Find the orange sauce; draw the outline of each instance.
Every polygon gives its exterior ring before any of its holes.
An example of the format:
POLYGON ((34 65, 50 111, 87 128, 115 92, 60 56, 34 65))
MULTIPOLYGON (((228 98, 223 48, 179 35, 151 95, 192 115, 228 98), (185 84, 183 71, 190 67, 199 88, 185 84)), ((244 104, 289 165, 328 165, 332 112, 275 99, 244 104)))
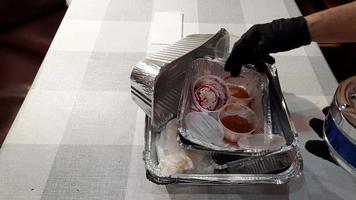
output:
POLYGON ((240 87, 234 86, 230 87, 229 86, 229 90, 231 94, 231 95, 237 98, 249 98, 249 95, 246 90, 240 87))
POLYGON ((229 115, 231 116, 226 116, 221 119, 221 121, 225 127, 232 131, 239 133, 245 133, 249 132, 254 129, 252 128, 254 127, 252 123, 249 123, 247 119, 239 116, 240 115, 229 115))

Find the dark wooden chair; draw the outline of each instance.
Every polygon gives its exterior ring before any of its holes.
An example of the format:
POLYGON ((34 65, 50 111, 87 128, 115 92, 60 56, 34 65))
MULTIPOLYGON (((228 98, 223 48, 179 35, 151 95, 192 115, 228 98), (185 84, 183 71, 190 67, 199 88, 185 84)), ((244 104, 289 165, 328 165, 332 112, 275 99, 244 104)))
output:
POLYGON ((49 0, 45 1, 27 0, 2 0, 0 4, 0 95, 0 147, 3 142, 14 119, 29 89, 56 32, 63 18, 67 8, 65 4, 65 0, 49 0))

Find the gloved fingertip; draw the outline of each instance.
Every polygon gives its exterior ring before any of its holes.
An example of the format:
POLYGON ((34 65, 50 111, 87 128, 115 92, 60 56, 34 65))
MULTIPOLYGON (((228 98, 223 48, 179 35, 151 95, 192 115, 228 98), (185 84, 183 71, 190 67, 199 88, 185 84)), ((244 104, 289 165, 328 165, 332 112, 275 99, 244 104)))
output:
POLYGON ((241 64, 237 64, 239 63, 235 60, 235 57, 230 56, 227 60, 225 64, 224 69, 225 71, 229 71, 231 74, 231 75, 235 77, 239 75, 241 70, 241 64))
POLYGON ((239 76, 241 69, 236 69, 231 71, 231 76, 235 77, 239 76))
POLYGON ((224 70, 227 71, 231 71, 232 67, 233 66, 229 63, 226 63, 224 67, 224 70))
POLYGON ((232 66, 234 61, 233 60, 233 56, 231 53, 230 55, 227 59, 225 63, 225 64, 224 68, 227 69, 231 68, 231 66, 232 66))
POLYGON ((240 74, 242 66, 237 64, 237 65, 232 66, 234 67, 229 68, 229 69, 231 76, 236 77, 240 74))
POLYGON ((263 61, 262 62, 260 61, 258 62, 254 62, 253 64, 258 71, 262 73, 266 72, 267 67, 263 61))
POLYGON ((230 71, 229 68, 225 67, 224 66, 224 71, 229 72, 230 71))

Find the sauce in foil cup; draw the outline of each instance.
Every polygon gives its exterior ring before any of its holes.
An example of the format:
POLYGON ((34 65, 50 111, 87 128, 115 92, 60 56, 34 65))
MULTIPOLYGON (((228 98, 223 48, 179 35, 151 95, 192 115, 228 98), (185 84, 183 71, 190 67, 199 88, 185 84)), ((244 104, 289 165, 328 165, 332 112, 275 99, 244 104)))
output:
POLYGON ((249 135, 255 131, 257 126, 257 118, 255 113, 248 107, 242 104, 238 103, 231 103, 225 105, 219 112, 218 116, 219 122, 222 126, 224 130, 224 138, 231 142, 237 142, 241 138, 249 135))
POLYGON ((229 91, 230 95, 230 102, 234 103, 237 102, 247 106, 250 104, 253 98, 252 97, 245 87, 243 86, 232 84, 228 84, 229 91))

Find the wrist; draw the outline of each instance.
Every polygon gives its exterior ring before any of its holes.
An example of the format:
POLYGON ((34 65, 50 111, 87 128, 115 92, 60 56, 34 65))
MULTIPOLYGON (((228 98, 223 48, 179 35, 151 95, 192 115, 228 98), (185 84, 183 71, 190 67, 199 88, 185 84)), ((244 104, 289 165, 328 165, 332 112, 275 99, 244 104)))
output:
POLYGON ((316 15, 309 15, 305 17, 305 19, 307 23, 308 28, 311 40, 313 41, 317 41, 318 36, 317 33, 317 22, 319 17, 316 15))
POLYGON ((302 16, 298 16, 300 17, 297 17, 285 19, 274 20, 272 23, 273 31, 279 34, 278 38, 285 48, 281 50, 288 50, 300 47, 304 45, 309 45, 311 42, 311 38, 308 27, 306 19, 302 16))
POLYGON ((302 45, 308 45, 311 43, 312 39, 310 31, 308 22, 306 18, 302 16, 294 18, 291 19, 294 20, 294 23, 297 28, 296 29, 296 34, 299 35, 300 39, 302 45))

